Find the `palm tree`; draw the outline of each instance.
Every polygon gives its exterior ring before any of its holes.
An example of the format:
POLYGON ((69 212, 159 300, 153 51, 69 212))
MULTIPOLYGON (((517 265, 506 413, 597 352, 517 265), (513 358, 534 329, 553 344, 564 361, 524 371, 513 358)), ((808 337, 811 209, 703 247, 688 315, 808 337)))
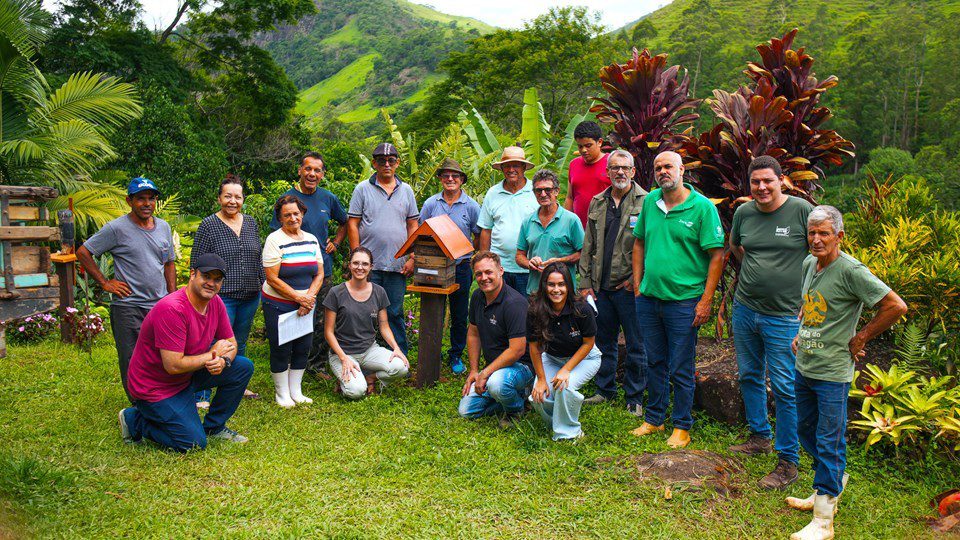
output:
POLYGON ((98 170, 116 156, 106 137, 114 130, 142 114, 133 86, 116 78, 90 72, 74 74, 58 89, 52 91, 36 64, 37 52, 46 39, 51 25, 49 15, 36 0, 0 0, 0 145, 0 183, 22 185, 41 185, 56 187, 62 196, 47 205, 54 210, 66 207, 68 198, 73 198, 75 216, 79 227, 99 226, 124 212, 123 191, 115 184, 98 176, 98 170))

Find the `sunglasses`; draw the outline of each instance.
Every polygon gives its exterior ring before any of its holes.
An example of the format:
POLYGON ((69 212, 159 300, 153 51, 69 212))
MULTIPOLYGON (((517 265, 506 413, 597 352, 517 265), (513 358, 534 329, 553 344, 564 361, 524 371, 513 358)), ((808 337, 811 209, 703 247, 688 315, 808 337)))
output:
POLYGON ((552 192, 558 190, 558 188, 548 187, 550 188, 534 188, 533 190, 535 194, 547 194, 552 192))
POLYGON ((381 166, 386 165, 390 165, 392 166, 398 164, 398 159, 395 157, 375 157, 375 163, 381 166))

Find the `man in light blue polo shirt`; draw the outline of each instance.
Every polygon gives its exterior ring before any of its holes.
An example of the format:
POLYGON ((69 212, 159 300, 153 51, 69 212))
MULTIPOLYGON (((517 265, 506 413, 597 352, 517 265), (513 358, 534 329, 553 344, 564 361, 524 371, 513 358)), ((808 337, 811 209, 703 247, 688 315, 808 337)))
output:
MULTIPOLYGON (((467 180, 467 176, 455 160, 447 158, 442 163, 436 174, 444 190, 425 201, 420 216, 420 223, 435 216, 446 215, 458 226, 462 233, 476 245, 479 241, 480 228, 477 224, 481 206, 462 190, 462 184, 467 180)), ((470 253, 457 259, 456 281, 460 288, 449 296, 451 318, 450 337, 450 348, 447 354, 450 366, 454 374, 461 374, 466 370, 461 357, 466 346, 468 311, 468 306, 473 275, 470 263, 470 253)))
POLYGON ((584 239, 584 232, 581 222, 576 214, 561 207, 557 201, 559 190, 559 180, 555 172, 543 168, 534 175, 532 182, 534 193, 539 205, 539 210, 523 221, 517 243, 516 263, 530 270, 526 293, 531 295, 538 290, 541 273, 550 263, 565 263, 573 276, 577 275, 575 265, 579 261, 584 239))
POLYGON ((535 165, 526 160, 523 148, 512 146, 504 149, 500 160, 491 166, 503 172, 504 180, 490 188, 485 194, 478 222, 481 231, 479 250, 491 250, 500 257, 504 270, 503 281, 522 294, 526 296, 528 276, 528 270, 516 264, 515 255, 522 222, 538 209, 539 205, 533 194, 532 184, 524 177, 524 172, 535 165))
POLYGON ((354 189, 349 206, 347 230, 351 250, 362 245, 373 253, 373 268, 369 280, 384 288, 390 302, 387 311, 390 328, 404 355, 408 352, 405 327, 403 317, 403 301, 406 290, 406 280, 413 272, 413 256, 395 259, 395 254, 418 225, 419 212, 412 189, 395 174, 400 160, 396 147, 389 143, 383 143, 374 148, 373 163, 376 172, 367 180, 360 182, 354 189))

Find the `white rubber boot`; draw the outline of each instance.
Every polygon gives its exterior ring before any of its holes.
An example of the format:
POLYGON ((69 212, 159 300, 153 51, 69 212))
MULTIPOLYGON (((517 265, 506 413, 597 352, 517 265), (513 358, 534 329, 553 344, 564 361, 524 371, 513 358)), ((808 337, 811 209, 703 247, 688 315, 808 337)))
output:
POLYGON ((290 398, 290 391, 288 370, 280 373, 271 373, 272 378, 275 386, 275 399, 277 404, 284 408, 292 408, 297 404, 290 398))
MULTIPOLYGON (((785 500, 788 505, 792 508, 803 511, 813 511, 816 494, 815 490, 809 497, 802 499, 794 497, 787 497, 785 500)), ((842 480, 842 489, 845 489, 848 482, 849 476, 848 474, 844 473, 842 480)), ((836 506, 833 511, 836 512, 836 506)))
POLYGON ((300 404, 306 404, 313 403, 312 399, 302 394, 302 382, 306 370, 304 369, 297 370, 291 369, 289 372, 289 380, 290 396, 295 403, 300 404))
POLYGON ((827 495, 821 495, 817 494, 815 498, 813 513, 813 518, 809 524, 801 530, 791 535, 790 540, 832 540, 834 536, 833 520, 837 504, 837 498, 827 495))

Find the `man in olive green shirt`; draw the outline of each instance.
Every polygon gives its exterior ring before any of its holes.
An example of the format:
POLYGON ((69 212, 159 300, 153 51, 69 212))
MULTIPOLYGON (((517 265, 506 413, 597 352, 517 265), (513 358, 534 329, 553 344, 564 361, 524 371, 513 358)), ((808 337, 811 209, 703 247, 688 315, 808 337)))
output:
POLYGON ((640 436, 663 430, 672 385, 674 394, 672 418, 674 430, 667 442, 670 447, 681 448, 689 444, 695 381, 695 357, 698 328, 711 317, 713 299, 723 268, 724 233, 717 210, 708 199, 682 182, 684 169, 680 155, 673 152, 663 152, 654 159, 655 180, 660 187, 652 191, 645 199, 634 231, 633 264, 637 308, 648 365, 648 387, 649 399, 644 423, 631 433, 640 436))
POLYGON ((901 298, 857 260, 840 251, 839 245, 844 236, 842 214, 833 206, 817 206, 808 216, 807 237, 812 255, 803 262, 801 291, 803 296, 802 320, 798 336, 794 340, 794 351, 797 355, 795 387, 800 445, 814 458, 814 493, 805 499, 787 498, 787 503, 794 508, 814 511, 813 520, 802 530, 792 535, 792 539, 818 539, 833 538, 833 520, 838 496, 843 489, 846 452, 847 397, 854 372, 854 360, 863 356, 866 343, 890 327, 907 312, 907 307, 901 298), (863 308, 877 305, 877 313, 858 333, 856 329, 863 308))
POLYGON ((799 447, 794 389, 795 357, 790 347, 799 327, 798 313, 801 305, 801 264, 808 255, 806 220, 813 207, 809 202, 783 193, 784 178, 779 162, 770 156, 759 156, 751 162, 748 171, 752 199, 738 207, 734 215, 729 241, 732 254, 741 261, 732 314, 733 333, 739 371, 739 381, 750 435, 745 442, 729 447, 730 451, 749 455, 770 454, 772 429, 768 420, 767 378, 768 374, 776 405, 776 448, 778 459, 776 468, 757 483, 764 489, 782 489, 798 479, 799 447))

